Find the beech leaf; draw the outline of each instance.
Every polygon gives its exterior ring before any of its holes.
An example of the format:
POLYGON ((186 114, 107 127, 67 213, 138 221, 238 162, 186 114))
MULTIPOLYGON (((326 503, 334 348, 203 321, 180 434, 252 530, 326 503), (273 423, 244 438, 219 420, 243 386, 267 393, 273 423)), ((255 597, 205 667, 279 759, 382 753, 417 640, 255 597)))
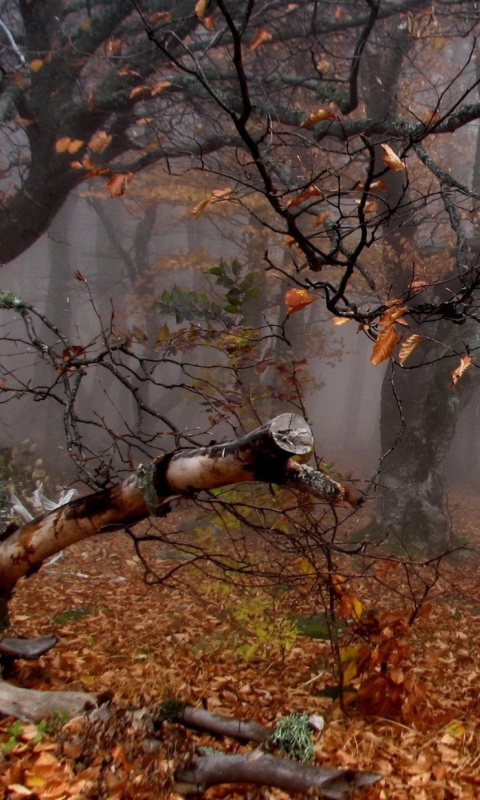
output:
POLYGON ((370 361, 373 366, 377 366, 392 355, 399 338, 398 334, 392 323, 379 333, 379 334, 375 343, 370 360, 370 361))
POLYGON ((287 315, 290 315, 304 308, 317 300, 319 296, 310 294, 306 289, 295 289, 295 288, 287 291, 284 297, 287 308, 287 315))
POLYGON ((111 198, 122 196, 125 192, 127 186, 133 176, 133 172, 126 172, 128 173, 114 174, 107 182, 107 189, 109 193, 111 198))
POLYGON ((403 341, 400 347, 398 357, 398 361, 402 366, 406 360, 411 354, 418 346, 424 337, 419 334, 413 334, 403 341))
POLYGON ((454 388, 464 374, 472 365, 473 361, 471 356, 466 355, 461 357, 459 366, 453 370, 451 377, 451 381, 450 388, 454 388))
POLYGON ((299 205, 303 202, 307 200, 312 197, 317 197, 319 196, 324 197, 321 191, 317 186, 312 185, 300 194, 296 196, 291 200, 287 203, 286 208, 294 207, 299 205))
POLYGON ((308 117, 300 123, 300 127, 308 127, 317 123, 323 121, 331 119, 336 119, 336 115, 328 109, 323 108, 319 108, 308 117))
POLYGON ((267 31, 268 30, 263 29, 259 29, 256 34, 249 46, 250 51, 254 51, 260 46, 264 43, 272 40, 272 34, 267 31))
POLYGON ((394 171, 398 171, 405 170, 406 168, 405 164, 388 144, 384 143, 381 143, 381 146, 385 151, 382 157, 383 163, 394 171))

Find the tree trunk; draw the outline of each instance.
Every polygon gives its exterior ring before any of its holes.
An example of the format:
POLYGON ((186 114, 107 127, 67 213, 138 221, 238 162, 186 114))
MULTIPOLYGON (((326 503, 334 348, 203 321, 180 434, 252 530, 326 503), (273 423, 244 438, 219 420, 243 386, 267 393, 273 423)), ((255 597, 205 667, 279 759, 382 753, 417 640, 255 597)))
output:
MULTIPOLYGON (((453 536, 446 501, 446 463, 460 414, 473 395, 480 381, 480 370, 472 368, 451 389, 451 373, 460 361, 457 357, 444 359, 411 371, 394 365, 387 370, 382 388, 381 439, 382 453, 387 453, 380 474, 376 518, 362 531, 362 536, 372 541, 385 542, 389 549, 413 555, 437 555, 461 544, 453 536)), ((439 323, 433 335, 448 346, 431 345, 428 349, 423 343, 409 360, 408 364, 437 358, 448 353, 449 348, 463 350, 463 343, 467 338, 472 348, 478 346, 480 338, 475 322, 471 331, 456 327, 447 322, 439 323)))

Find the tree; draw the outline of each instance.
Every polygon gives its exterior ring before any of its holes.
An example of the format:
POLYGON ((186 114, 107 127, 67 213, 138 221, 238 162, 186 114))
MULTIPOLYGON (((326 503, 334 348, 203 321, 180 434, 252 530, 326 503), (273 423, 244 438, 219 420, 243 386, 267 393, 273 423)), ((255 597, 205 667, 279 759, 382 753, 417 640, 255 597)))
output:
MULTIPOLYGON (((196 217, 225 202, 256 216, 269 232, 271 245, 287 243, 291 251, 291 267, 276 259, 270 247, 265 267, 287 277, 295 287, 322 297, 328 310, 343 320, 357 321, 376 342, 373 359, 376 364, 394 354, 400 322, 409 320, 416 337, 418 364, 453 358, 469 368, 475 329, 477 274, 474 252, 469 245, 475 222, 473 204, 477 195, 464 168, 469 142, 469 124, 480 116, 474 60, 477 26, 470 2, 426 3, 422 0, 386 3, 368 0, 360 5, 296 3, 289 6, 284 17, 266 3, 183 3, 174 10, 118 1, 105 7, 11 2, 5 22, 3 102, 7 186, 2 213, 1 257, 5 262, 24 250, 45 228, 70 191, 84 179, 107 175, 111 196, 124 192, 131 173, 160 160, 167 170, 181 172, 196 167, 217 176, 218 183, 195 210, 196 217), (452 245, 455 253, 441 269, 426 242, 433 230, 434 248, 452 245), (426 77, 439 57, 451 70, 429 81, 426 77), (445 160, 446 147, 458 149, 458 163, 448 170, 445 160), (264 206, 252 209, 252 197, 264 198, 264 206)), ((407 487, 393 457, 384 460, 385 485, 398 486, 418 500, 424 522, 414 544, 439 550, 448 543, 450 532, 440 494, 429 490, 443 480, 440 464, 448 439, 432 437, 428 463, 419 464, 418 449, 407 441, 413 425, 408 425, 395 452, 406 469, 405 451, 412 453, 407 487), (415 464, 425 479, 411 481, 415 464)), ((449 433, 475 382, 476 368, 449 391, 447 377, 432 369, 426 383, 441 382, 437 420, 449 411, 449 433)), ((394 539, 405 534, 404 502, 387 488, 380 503, 376 529, 394 539)), ((411 413, 419 442, 429 435, 425 424, 431 405, 411 413)), ((384 425, 390 448, 392 411, 385 410, 384 425)), ((416 368, 411 360, 401 370, 416 368)))

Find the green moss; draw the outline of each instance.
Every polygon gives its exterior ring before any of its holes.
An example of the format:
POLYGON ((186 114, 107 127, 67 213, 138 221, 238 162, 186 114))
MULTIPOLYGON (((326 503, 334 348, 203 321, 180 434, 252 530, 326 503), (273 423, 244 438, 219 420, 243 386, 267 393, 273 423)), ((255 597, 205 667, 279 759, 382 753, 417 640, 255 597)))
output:
POLYGON ((0 308, 7 309, 17 309, 23 305, 21 300, 15 292, 4 290, 0 290, 0 308))

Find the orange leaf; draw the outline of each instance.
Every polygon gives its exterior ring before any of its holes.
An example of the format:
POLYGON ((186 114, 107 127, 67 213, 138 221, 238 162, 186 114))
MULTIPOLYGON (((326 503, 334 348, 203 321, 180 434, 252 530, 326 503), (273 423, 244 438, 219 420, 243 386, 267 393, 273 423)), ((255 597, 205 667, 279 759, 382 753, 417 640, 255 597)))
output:
POLYGON ((332 321, 334 325, 339 326, 343 325, 348 322, 352 319, 348 317, 344 317, 332 316, 332 321))
POLYGON ((172 15, 170 11, 159 11, 151 14, 149 18, 151 22, 163 21, 167 22, 171 20, 172 15))
POLYGON ((287 315, 290 315, 300 310, 314 302, 318 299, 318 296, 312 295, 305 289, 295 289, 295 288, 287 291, 284 298, 287 306, 287 315))
POLYGON ((219 189, 213 190, 209 198, 204 199, 196 206, 192 210, 192 215, 194 219, 198 218, 205 210, 210 204, 214 202, 218 202, 227 198, 233 191, 230 187, 225 189, 219 189))
POLYGON ((215 19, 213 15, 208 15, 203 18, 203 23, 204 27, 208 30, 210 30, 214 28, 215 19))
POLYGON ((249 46, 250 51, 254 51, 265 42, 272 40, 272 35, 267 30, 263 29, 259 29, 256 34, 249 46))
POLYGON ((330 212, 328 211, 324 211, 319 214, 316 218, 314 225, 315 228, 320 226, 325 220, 329 218, 330 214, 330 212))
POLYGON ((382 157, 382 160, 385 165, 396 171, 406 170, 406 167, 404 163, 389 145, 385 143, 381 143, 381 147, 383 148, 385 152, 382 157))
POLYGON ((102 153, 108 146, 112 140, 112 135, 106 133, 106 131, 100 131, 97 136, 90 140, 88 146, 90 150, 95 152, 102 153))
POLYGON ((314 112, 300 124, 300 127, 308 127, 322 121, 330 119, 336 119, 336 115, 328 109, 323 108, 319 108, 314 112))
POLYGON ((29 65, 30 71, 35 73, 41 70, 45 62, 41 59, 35 59, 31 61, 29 65))
POLYGON ((64 136, 57 140, 55 144, 55 149, 57 153, 63 153, 68 151, 69 146, 72 141, 70 137, 64 136))
POLYGON ((71 140, 68 144, 67 149, 70 154, 74 154, 75 153, 83 146, 84 142, 83 140, 71 140))
POLYGON ((198 18, 203 20, 206 14, 207 8, 208 8, 209 0, 197 0, 195 7, 195 12, 198 18))
POLYGON ((117 38, 115 39, 110 39, 106 45, 105 50, 107 57, 120 53, 123 47, 123 43, 121 39, 117 38))
POLYGON ((452 372, 450 388, 454 388, 460 379, 464 374, 472 365, 473 361, 471 356, 466 355, 461 357, 459 366, 452 372))
POLYGON ((161 93, 162 92, 167 88, 172 85, 171 81, 165 80, 164 81, 160 81, 153 86, 151 90, 151 95, 154 96, 161 93))
POLYGON ((122 196, 125 192, 127 186, 133 176, 132 171, 127 173, 119 174, 114 174, 107 182, 106 186, 111 198, 122 196))
POLYGON ((392 323, 383 330, 379 333, 373 349, 370 361, 373 366, 376 366, 391 356, 398 341, 399 337, 392 323))
POLYGON ((403 341, 399 350, 398 359, 399 363, 402 365, 411 354, 418 346, 424 337, 419 334, 413 334, 403 341))
POLYGON ((312 197, 319 196, 323 197, 322 192, 316 186, 312 185, 303 192, 295 197, 287 203, 286 208, 294 207, 299 205, 303 202, 312 197))
POLYGON ((130 92, 129 97, 132 99, 139 97, 145 94, 150 93, 150 87, 149 87, 145 85, 141 85, 134 87, 130 92))

